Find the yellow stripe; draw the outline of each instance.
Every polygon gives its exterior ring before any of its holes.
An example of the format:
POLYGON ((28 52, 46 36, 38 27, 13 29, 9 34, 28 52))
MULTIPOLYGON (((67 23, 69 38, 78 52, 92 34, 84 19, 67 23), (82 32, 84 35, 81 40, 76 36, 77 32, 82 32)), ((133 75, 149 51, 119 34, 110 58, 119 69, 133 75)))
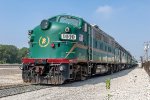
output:
MULTIPOLYGON (((103 53, 111 55, 115 55, 114 54, 109 52, 103 51, 99 49, 93 48, 93 51, 100 52, 98 53, 103 53)), ((77 47, 80 48, 84 49, 88 49, 88 46, 85 46, 81 44, 77 44, 77 47)), ((92 49, 91 46, 90 48, 92 49)))
MULTIPOLYGON (((84 49, 88 49, 88 46, 85 46, 81 44, 76 43, 76 44, 73 45, 73 46, 67 54, 65 58, 67 58, 70 54, 76 47, 84 49)), ((115 55, 112 53, 108 52, 97 49, 93 48, 93 51, 100 52, 98 53, 103 53, 111 55, 115 55)))
POLYGON ((75 49, 77 44, 74 44, 73 46, 68 53, 65 58, 67 58, 71 52, 75 49))

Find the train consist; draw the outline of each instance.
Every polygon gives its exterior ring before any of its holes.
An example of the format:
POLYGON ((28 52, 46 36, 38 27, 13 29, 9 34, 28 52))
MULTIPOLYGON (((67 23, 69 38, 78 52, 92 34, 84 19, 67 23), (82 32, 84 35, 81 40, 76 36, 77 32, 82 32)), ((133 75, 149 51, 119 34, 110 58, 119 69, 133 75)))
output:
POLYGON ((128 68, 135 66, 137 62, 128 51, 123 48, 118 42, 116 42, 114 38, 107 34, 103 31, 96 25, 91 25, 81 18, 75 16, 67 15, 58 15, 46 20, 42 20, 40 25, 36 27, 28 32, 29 38, 29 46, 30 44, 29 53, 29 57, 22 59, 23 66, 22 67, 22 77, 24 82, 36 83, 53 84, 62 84, 67 81, 80 80, 84 80, 93 75, 100 74, 110 74, 128 68))

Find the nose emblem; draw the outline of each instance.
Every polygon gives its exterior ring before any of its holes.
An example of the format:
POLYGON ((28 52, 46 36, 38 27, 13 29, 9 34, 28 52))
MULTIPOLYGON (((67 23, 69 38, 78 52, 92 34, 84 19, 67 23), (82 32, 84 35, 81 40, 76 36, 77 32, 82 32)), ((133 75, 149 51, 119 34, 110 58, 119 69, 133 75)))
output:
POLYGON ((49 42, 50 42, 50 38, 48 36, 46 37, 42 37, 42 35, 39 39, 39 45, 40 47, 44 47, 48 46, 49 42))
POLYGON ((42 44, 45 44, 46 42, 46 38, 42 38, 42 44))

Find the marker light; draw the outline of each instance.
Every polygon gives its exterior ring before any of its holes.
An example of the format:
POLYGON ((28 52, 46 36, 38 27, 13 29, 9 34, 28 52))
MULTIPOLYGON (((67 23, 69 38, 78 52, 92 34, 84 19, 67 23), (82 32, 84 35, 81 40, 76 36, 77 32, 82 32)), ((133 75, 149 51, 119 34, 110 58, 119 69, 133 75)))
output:
POLYGON ((53 42, 51 45, 52 48, 55 48, 55 44, 53 42))

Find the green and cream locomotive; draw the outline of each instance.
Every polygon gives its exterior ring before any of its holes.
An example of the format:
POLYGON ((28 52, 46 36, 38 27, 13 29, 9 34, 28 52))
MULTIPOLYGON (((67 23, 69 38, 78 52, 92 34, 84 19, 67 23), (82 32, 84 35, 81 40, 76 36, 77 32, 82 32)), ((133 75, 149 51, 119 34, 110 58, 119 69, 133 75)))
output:
POLYGON ((22 77, 24 82, 36 83, 55 84, 61 84, 66 81, 75 80, 83 80, 93 75, 106 73, 108 74, 119 71, 123 69, 129 68, 136 65, 136 61, 132 61, 134 60, 130 53, 123 48, 120 44, 116 42, 114 38, 107 34, 103 31, 96 25, 91 25, 81 18, 69 15, 59 15, 49 19, 41 21, 41 24, 36 27, 28 32, 29 38, 30 38, 29 43, 30 47, 29 48, 29 57, 22 59, 23 66, 22 71, 22 77))

